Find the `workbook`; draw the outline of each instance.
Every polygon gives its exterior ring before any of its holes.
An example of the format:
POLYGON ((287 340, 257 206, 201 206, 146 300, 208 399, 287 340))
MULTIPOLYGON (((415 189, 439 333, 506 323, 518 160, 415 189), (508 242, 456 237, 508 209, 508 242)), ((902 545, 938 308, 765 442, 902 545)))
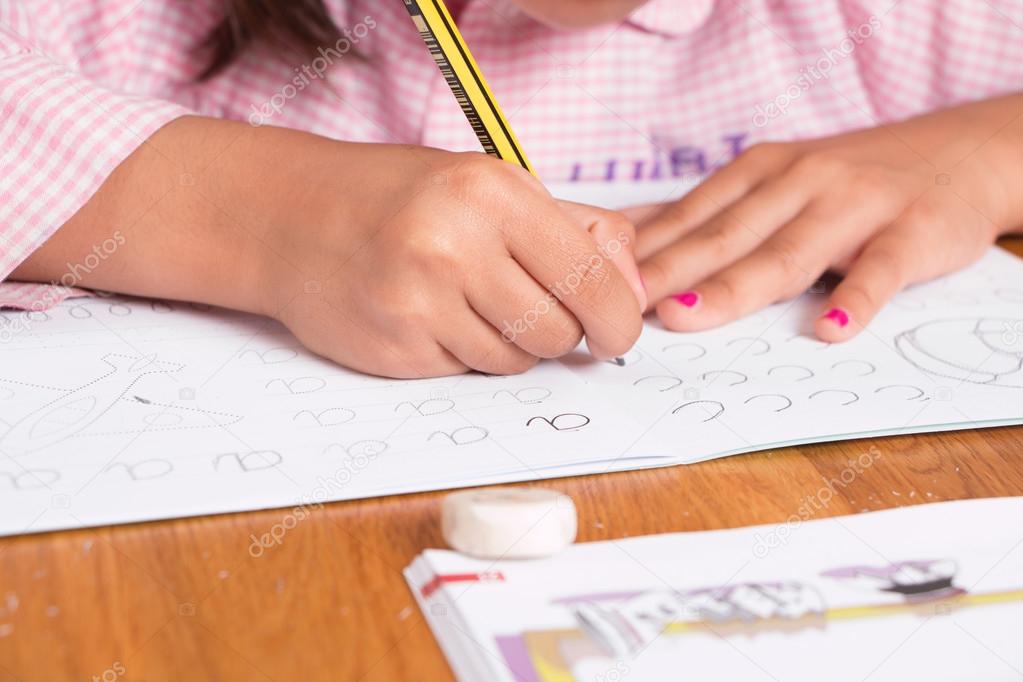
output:
POLYGON ((550 559, 483 561, 445 550, 427 550, 405 572, 408 583, 460 682, 598 682, 704 680, 812 682, 1018 680, 1023 673, 1023 647, 1019 646, 1023 605, 1023 497, 936 503, 857 515, 726 530, 657 535, 572 545, 550 559))
POLYGON ((796 682, 886 680, 1018 680, 1023 670, 1023 647, 1019 647, 1023 600, 1023 497, 947 502, 753 528, 661 535, 577 544, 552 557, 528 560, 482 560, 445 550, 427 550, 404 571, 407 581, 458 679, 517 682, 727 680, 796 682))
MULTIPOLYGON (((619 361, 597 362, 582 349, 517 376, 466 375, 425 380, 390 380, 347 370, 308 352, 283 326, 265 318, 193 304, 107 295, 69 299, 46 311, 0 311, 0 535, 215 513, 304 505, 391 494, 679 464, 807 442, 1021 423, 1023 411, 1023 262, 996 247, 969 269, 902 292, 854 341, 830 346, 813 338, 811 328, 825 301, 826 285, 816 285, 797 299, 772 306, 719 329, 693 334, 671 333, 649 318, 638 344, 619 361)), ((680 188, 615 190, 619 204, 664 199, 680 188)), ((575 199, 600 197, 607 189, 564 190, 575 199)))

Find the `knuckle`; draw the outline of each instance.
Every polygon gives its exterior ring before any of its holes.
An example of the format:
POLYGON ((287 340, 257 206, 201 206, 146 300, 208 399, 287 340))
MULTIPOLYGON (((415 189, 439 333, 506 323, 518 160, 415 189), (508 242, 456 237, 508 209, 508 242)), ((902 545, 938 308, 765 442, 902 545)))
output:
POLYGON ((761 142, 752 145, 740 154, 738 161, 757 165, 773 162, 783 155, 785 144, 777 142, 761 142))
MULTIPOLYGON (((871 253, 871 258, 874 262, 874 271, 877 276, 883 276, 889 281, 896 285, 900 285, 905 281, 906 275, 904 262, 895 249, 888 247, 874 249, 871 253)), ((861 289, 865 288, 858 285, 852 285, 861 289)))
POLYGON ((918 234, 926 232, 945 221, 945 211, 935 202, 920 199, 906 210, 898 221, 910 230, 918 234))
MULTIPOLYGON (((591 307, 600 307, 612 299, 615 294, 615 282, 605 259, 596 253, 586 257, 577 259, 567 278, 578 282, 577 295, 581 297, 584 303, 591 307)), ((570 292, 573 287, 569 287, 570 292)))
POLYGON ((727 276, 723 276, 716 279, 713 283, 716 289, 715 298, 725 307, 729 309, 733 309, 740 296, 740 287, 737 281, 731 277, 727 276))
POLYGON ((736 219, 725 221, 717 221, 712 225, 705 229, 701 235, 702 239, 712 258, 717 259, 729 258, 736 252, 738 229, 744 229, 736 219))
POLYGON ((847 163, 829 151, 810 151, 801 156, 791 165, 791 173, 798 178, 818 181, 832 179, 847 169, 847 163))
POLYGON ((845 183, 847 192, 851 195, 856 197, 867 196, 875 200, 880 199, 887 199, 895 195, 902 196, 896 190, 896 186, 888 175, 879 169, 871 168, 864 168, 857 171, 855 175, 845 183))
POLYGON ((793 283, 800 285, 812 276, 802 262, 803 258, 801 250, 796 243, 786 238, 779 237, 772 240, 771 251, 787 285, 793 283))
POLYGON ((733 319, 750 306, 751 300, 761 300, 763 296, 755 295, 759 288, 749 286, 748 278, 737 272, 731 272, 718 275, 699 286, 700 290, 705 294, 708 301, 713 301, 713 306, 717 312, 726 317, 733 319))
POLYGON ((468 252, 466 248, 467 241, 458 229, 444 226, 418 226, 405 233, 399 248, 401 260, 409 266, 410 270, 419 274, 430 273, 434 276, 440 274, 452 275, 465 269, 469 263, 468 252))
POLYGON ((613 235, 609 243, 600 245, 605 251, 614 246, 618 248, 631 246, 635 240, 636 229, 633 223, 627 216, 620 212, 616 211, 606 211, 603 219, 609 231, 613 235))
POLYGON ((496 198, 507 200, 508 196, 506 189, 509 182, 521 183, 524 170, 515 166, 475 152, 468 152, 460 154, 456 154, 450 166, 443 170, 447 185, 461 196, 474 200, 496 198))

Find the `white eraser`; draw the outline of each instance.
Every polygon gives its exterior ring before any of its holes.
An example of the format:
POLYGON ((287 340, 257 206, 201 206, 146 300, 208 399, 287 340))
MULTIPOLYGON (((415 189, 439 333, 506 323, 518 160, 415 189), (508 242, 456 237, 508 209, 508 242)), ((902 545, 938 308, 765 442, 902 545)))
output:
POLYGON ((534 558, 552 555, 574 542, 577 529, 577 513, 571 498, 558 492, 537 488, 494 488, 488 489, 459 491, 445 496, 442 507, 442 530, 445 541, 455 550, 475 557, 491 559, 508 558, 534 558))

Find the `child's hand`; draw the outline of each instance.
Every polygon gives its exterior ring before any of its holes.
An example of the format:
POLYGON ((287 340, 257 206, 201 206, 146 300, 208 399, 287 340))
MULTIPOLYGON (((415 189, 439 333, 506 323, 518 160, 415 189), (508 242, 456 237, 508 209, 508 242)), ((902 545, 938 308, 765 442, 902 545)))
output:
POLYGON ((831 342, 852 338, 902 287, 963 267, 981 256, 998 235, 1019 224, 1023 155, 1019 155, 1023 98, 1009 97, 938 112, 902 123, 814 141, 757 145, 678 202, 655 213, 640 231, 637 251, 650 302, 665 325, 673 330, 690 331, 712 328, 804 291, 828 269, 846 274, 822 310, 814 329, 821 339, 831 342))
POLYGON ((463 372, 468 368, 496 374, 522 372, 541 358, 556 357, 575 349, 584 333, 593 354, 603 358, 627 352, 639 335, 645 298, 633 255, 634 229, 620 214, 554 201, 538 181, 518 167, 477 154, 456 154, 414 147, 340 144, 319 155, 323 168, 301 179, 306 186, 281 215, 264 257, 264 312, 278 316, 310 349, 350 367, 376 374, 410 378, 463 372))
POLYGON ((75 282, 81 286, 145 296, 201 302, 278 317, 313 351, 354 369, 395 377, 423 377, 475 370, 508 374, 575 349, 585 332, 591 351, 600 358, 625 353, 640 334, 645 297, 633 255, 634 229, 621 214, 555 201, 529 173, 481 154, 457 154, 418 147, 345 143, 298 131, 186 116, 165 126, 117 168, 91 200, 16 270, 16 279, 38 282, 62 281, 69 264, 84 262, 115 228, 123 231, 123 245, 75 282))

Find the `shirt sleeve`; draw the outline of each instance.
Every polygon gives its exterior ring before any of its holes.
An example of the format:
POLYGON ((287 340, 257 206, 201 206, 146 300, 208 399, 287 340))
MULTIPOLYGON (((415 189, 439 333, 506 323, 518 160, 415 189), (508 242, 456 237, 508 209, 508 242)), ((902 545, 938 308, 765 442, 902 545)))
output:
POLYGON ((71 263, 59 286, 6 281, 12 271, 64 224, 88 201, 115 168, 164 124, 191 111, 160 99, 128 95, 96 84, 72 68, 42 51, 7 25, 0 22, 0 307, 43 310, 70 296, 85 293, 75 287, 82 264, 71 263))

